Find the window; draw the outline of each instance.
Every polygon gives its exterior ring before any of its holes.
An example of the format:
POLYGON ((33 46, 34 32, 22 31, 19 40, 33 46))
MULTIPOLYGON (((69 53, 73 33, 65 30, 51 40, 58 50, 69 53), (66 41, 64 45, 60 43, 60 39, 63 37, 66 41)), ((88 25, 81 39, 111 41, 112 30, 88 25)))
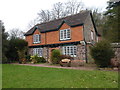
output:
POLYGON ((75 46, 64 46, 63 49, 63 54, 66 55, 70 55, 72 57, 76 57, 77 47, 75 46))
POLYGON ((91 33, 91 40, 93 40, 93 35, 94 35, 92 30, 91 33))
POLYGON ((34 35, 33 36, 33 43, 40 43, 40 41, 41 35, 37 34, 36 34, 34 35))
POLYGON ((70 38, 70 33, 71 35, 70 30, 71 29, 63 29, 65 30, 60 30, 60 40, 69 40, 70 38))
POLYGON ((40 57, 42 57, 43 52, 42 54, 42 48, 34 48, 33 51, 33 55, 37 55, 36 54, 40 57))

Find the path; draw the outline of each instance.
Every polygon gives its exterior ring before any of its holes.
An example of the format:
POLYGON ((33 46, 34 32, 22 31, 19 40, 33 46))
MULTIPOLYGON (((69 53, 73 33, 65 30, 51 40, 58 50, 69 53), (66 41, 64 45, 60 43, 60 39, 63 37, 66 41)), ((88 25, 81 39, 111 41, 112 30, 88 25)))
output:
POLYGON ((14 63, 12 64, 22 65, 31 66, 44 67, 57 68, 69 69, 73 69, 84 70, 95 70, 95 68, 93 67, 83 67, 85 66, 77 67, 67 67, 55 66, 47 64, 22 64, 14 63))

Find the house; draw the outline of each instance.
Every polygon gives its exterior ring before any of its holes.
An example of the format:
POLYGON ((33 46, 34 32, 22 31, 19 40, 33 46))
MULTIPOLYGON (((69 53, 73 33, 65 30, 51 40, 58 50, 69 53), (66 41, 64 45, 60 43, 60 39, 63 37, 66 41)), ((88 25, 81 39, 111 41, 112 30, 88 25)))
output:
POLYGON ((51 53, 54 49, 58 49, 60 50, 62 54, 66 55, 70 55, 72 57, 76 60, 85 60, 87 63, 89 60, 89 46, 94 45, 97 41, 98 43, 99 36, 100 36, 97 31, 93 19, 92 13, 89 11, 81 11, 80 13, 73 15, 69 16, 59 19, 43 23, 39 24, 36 25, 27 32, 25 34, 26 40, 28 43, 29 49, 29 53, 32 55, 38 54, 40 57, 44 57, 47 60, 49 60, 51 55, 51 53))

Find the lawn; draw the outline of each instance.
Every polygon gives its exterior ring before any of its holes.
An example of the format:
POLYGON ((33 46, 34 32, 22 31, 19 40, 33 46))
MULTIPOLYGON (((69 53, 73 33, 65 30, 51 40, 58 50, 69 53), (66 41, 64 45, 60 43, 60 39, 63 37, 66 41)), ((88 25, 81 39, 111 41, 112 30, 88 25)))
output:
POLYGON ((2 71, 2 87, 5 88, 118 88, 118 74, 117 72, 109 71, 92 71, 76 70, 66 69, 52 68, 44 67, 26 66, 17 65, 7 64, 3 64, 2 71))

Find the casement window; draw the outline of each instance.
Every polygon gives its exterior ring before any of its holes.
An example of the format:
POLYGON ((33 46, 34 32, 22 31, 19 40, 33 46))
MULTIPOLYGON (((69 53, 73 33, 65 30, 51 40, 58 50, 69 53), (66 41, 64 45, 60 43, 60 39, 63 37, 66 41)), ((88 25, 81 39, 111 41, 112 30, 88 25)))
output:
POLYGON ((65 46, 61 49, 63 49, 63 54, 66 55, 70 55, 72 57, 76 57, 77 47, 75 46, 65 46))
POLYGON ((37 56, 41 57, 43 56, 43 52, 42 48, 34 48, 33 51, 33 55, 39 55, 37 56))
POLYGON ((94 35, 93 31, 91 31, 91 40, 93 40, 93 37, 94 35))
POLYGON ((36 35, 33 35, 33 43, 40 43, 41 37, 42 36, 38 34, 34 34, 36 35))
POLYGON ((71 34, 70 29, 63 29, 65 30, 60 30, 60 40, 69 40, 71 38, 71 34))

